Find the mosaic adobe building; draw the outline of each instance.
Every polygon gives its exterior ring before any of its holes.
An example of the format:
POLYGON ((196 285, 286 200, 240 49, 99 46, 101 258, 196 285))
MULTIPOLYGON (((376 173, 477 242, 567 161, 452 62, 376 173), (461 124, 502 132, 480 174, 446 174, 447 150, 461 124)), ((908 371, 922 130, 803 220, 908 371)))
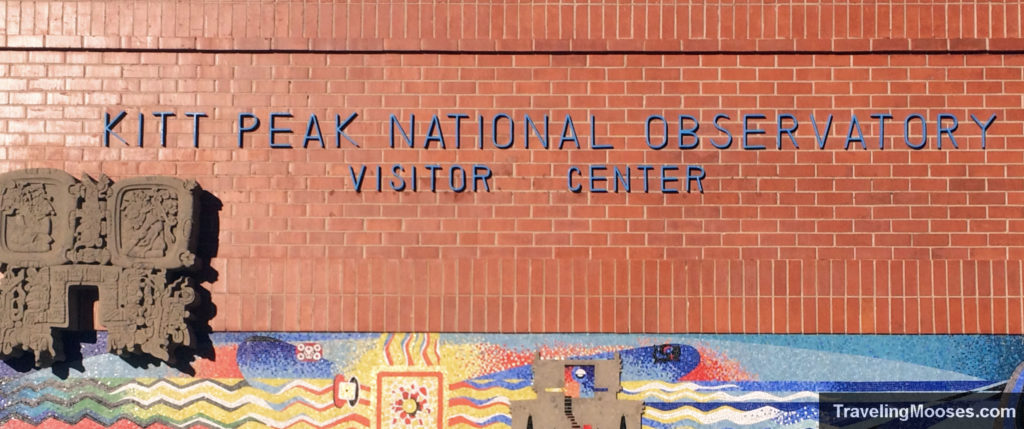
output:
POLYGON ((207 286, 217 310, 213 330, 340 331, 907 333, 1021 333, 1024 188, 1021 147, 1022 37, 1020 4, 962 2, 915 4, 697 3, 654 4, 283 2, 260 4, 201 1, 165 3, 55 1, 1 5, 0 64, 0 169, 55 168, 79 177, 107 175, 117 183, 150 174, 194 179, 220 202, 214 281, 207 286), (615 191, 628 167, 633 189, 615 191), (477 191, 453 192, 463 177, 477 191), (578 139, 565 139, 570 117, 578 139), (736 141, 720 150, 728 132, 736 141), (396 178, 408 189, 392 190, 396 178))

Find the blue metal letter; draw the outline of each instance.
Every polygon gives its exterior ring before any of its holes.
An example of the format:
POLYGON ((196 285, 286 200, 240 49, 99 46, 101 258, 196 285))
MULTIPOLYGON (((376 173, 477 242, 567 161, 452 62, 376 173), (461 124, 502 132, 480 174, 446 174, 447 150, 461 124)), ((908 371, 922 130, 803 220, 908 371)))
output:
POLYGON ((942 149, 942 137, 943 133, 947 133, 954 147, 958 149, 959 148, 957 142, 953 133, 958 129, 958 119, 955 115, 951 114, 940 113, 937 117, 937 148, 942 149), (943 127, 943 119, 952 119, 953 121, 952 127, 943 127))
POLYGON ((105 112, 104 115, 104 129, 103 142, 105 147, 109 147, 109 136, 112 134, 126 145, 128 144, 126 140, 111 129, 116 126, 126 116, 126 112, 122 111, 115 117, 113 121, 110 120, 110 114, 105 112))
POLYGON ((796 149, 800 149, 793 134, 797 130, 799 123, 795 115, 783 113, 777 116, 777 132, 776 145, 778 150, 781 150, 782 142, 782 134, 784 133, 788 134, 789 138, 796 149), (790 119, 793 123, 791 128, 783 128, 783 119, 790 119))
POLYGON ((354 112, 348 116, 344 122, 341 122, 340 115, 336 114, 336 148, 340 148, 340 142, 342 135, 351 144, 356 147, 360 147, 353 139, 344 132, 344 129, 352 123, 352 121, 359 115, 354 112))
POLYGON ((159 132, 160 134, 160 143, 161 147, 166 147, 166 136, 167 132, 166 127, 166 118, 169 116, 175 116, 174 112, 155 112, 152 114, 156 117, 160 118, 159 132))
POLYGON ((668 183, 673 182, 677 182, 680 180, 675 177, 669 177, 667 174, 668 171, 677 171, 678 167, 671 165, 663 165, 661 168, 661 192, 663 193, 674 194, 679 193, 679 189, 668 187, 668 183))
POLYGON ((699 127, 699 123, 696 118, 690 115, 679 115, 678 118, 679 123, 678 144, 678 149, 693 149, 698 147, 700 140, 699 136, 697 134, 699 127), (684 136, 690 136, 694 138, 694 141, 688 145, 683 143, 684 136), (688 120, 693 121, 694 124, 692 128, 684 128, 684 120, 688 120))
POLYGON ((437 171, 441 170, 443 168, 439 165, 435 164, 429 164, 424 166, 430 173, 430 182, 431 192, 436 192, 437 171))
POLYGON ((981 148, 984 149, 986 148, 986 134, 987 130, 992 124, 996 118, 996 114, 992 114, 989 118, 985 124, 982 124, 974 114, 971 115, 972 120, 978 125, 981 130, 981 148))
POLYGON ((414 114, 410 114, 410 131, 408 135, 405 130, 401 125, 395 115, 391 113, 390 120, 390 147, 394 149, 395 135, 395 127, 397 126, 407 145, 410 149, 414 147, 415 131, 415 118, 414 114))
POLYGON ((696 180, 699 192, 703 194, 704 192, 702 184, 702 181, 706 176, 705 170, 700 166, 691 165, 687 167, 687 179, 686 192, 689 193, 691 188, 689 183, 693 180, 696 180))
POLYGON ((589 170, 589 191, 592 193, 606 193, 609 191, 605 188, 597 187, 599 182, 603 182, 607 180, 607 178, 603 176, 596 176, 595 174, 600 171, 604 171, 608 168, 604 165, 590 165, 589 170))
POLYGON ((567 184, 568 188, 571 192, 578 193, 582 191, 582 185, 576 184, 578 185, 573 185, 573 173, 575 172, 576 174, 581 176, 581 170, 576 166, 570 166, 567 175, 567 184))
POLYGON ((537 126, 529 115, 525 115, 524 118, 525 148, 529 149, 529 141, 531 128, 541 142, 543 148, 548 150, 549 146, 550 137, 549 128, 549 116, 544 114, 544 134, 542 137, 537 126))
POLYGON ((815 116, 812 113, 810 116, 819 149, 823 149, 827 141, 829 135, 833 120, 833 115, 829 114, 824 131, 824 137, 822 137, 816 122, 815 116))
POLYGON ((406 184, 400 173, 404 172, 404 168, 399 164, 393 164, 392 169, 392 173, 394 177, 390 182, 390 185, 394 191, 404 191, 406 184), (396 184, 395 179, 399 180, 396 184))
POLYGON ((461 120, 470 118, 468 115, 459 113, 460 114, 448 114, 447 117, 455 119, 455 133, 456 143, 455 148, 457 149, 461 147, 461 120))
POLYGON ((591 145, 591 149, 596 149, 600 150, 607 149, 613 149, 613 146, 610 144, 596 144, 596 131, 595 133, 596 126, 596 119, 594 115, 590 115, 590 122, 591 140, 590 138, 591 145))
POLYGON ((431 141, 437 141, 442 149, 446 149, 446 145, 444 140, 443 131, 440 125, 439 119, 437 115, 433 115, 428 130, 424 143, 424 149, 428 149, 431 141))
POLYGON ((666 146, 668 141, 668 129, 667 122, 663 116, 659 115, 652 115, 647 118, 646 125, 645 136, 646 134, 646 142, 649 147, 656 150, 660 150, 666 146), (663 140, 660 144, 656 145, 652 144, 651 139, 651 122, 656 119, 662 121, 663 125, 663 140))
POLYGON ((733 135, 726 129, 722 127, 719 123, 719 119, 724 119, 728 120, 731 119, 728 115, 720 113, 714 117, 713 122, 714 127, 727 135, 728 139, 724 144, 720 145, 713 139, 708 139, 714 147, 720 149, 726 149, 730 147, 733 141, 733 135))
POLYGON ((644 186, 644 192, 647 193, 649 192, 649 172, 655 168, 650 165, 640 165, 636 168, 643 172, 644 186))
POLYGON ((492 172, 490 168, 485 165, 474 164, 473 169, 473 188, 474 192, 478 190, 478 181, 482 181, 486 192, 490 192, 491 190, 489 183, 489 180, 492 176, 492 172))
POLYGON ((749 121, 751 119, 763 119, 766 117, 762 114, 748 114, 743 116, 743 149, 748 150, 762 150, 767 148, 762 145, 748 145, 748 136, 752 134, 766 134, 765 130, 757 128, 750 128, 749 121))
POLYGON ((884 149, 885 122, 886 119, 891 119, 893 115, 887 114, 871 114, 870 116, 873 118, 879 119, 879 149, 884 149))
POLYGON ((353 187, 356 193, 360 193, 363 181, 365 177, 366 171, 366 165, 362 165, 358 178, 353 167, 349 165, 350 173, 353 183, 353 187))
POLYGON ((927 143, 927 126, 925 118, 922 115, 914 113, 907 116, 904 123, 904 140, 906 145, 916 150, 919 150, 925 147, 927 143), (910 143, 909 132, 909 124, 912 118, 916 118, 921 121, 922 131, 921 141, 917 145, 910 143))
POLYGON ((617 166, 613 168, 613 181, 615 186, 614 190, 618 194, 620 183, 627 194, 631 192, 631 177, 630 172, 631 169, 627 166, 624 173, 617 166))
POLYGON ((308 148, 308 142, 312 140, 316 140, 320 142, 322 148, 326 147, 317 116, 314 112, 313 114, 311 114, 309 119, 307 125, 303 142, 303 148, 308 148), (315 126, 316 135, 314 137, 311 133, 315 126))
POLYGON ((514 127, 514 120, 508 115, 504 113, 499 113, 494 116, 492 123, 492 144, 499 149, 507 149, 513 146, 515 138, 514 127), (497 131, 498 123, 501 118, 504 118, 508 120, 510 124, 509 129, 510 132, 508 141, 503 145, 498 143, 497 131))
POLYGON ((246 132, 250 132, 259 128, 260 122, 259 118, 255 115, 251 113, 239 113, 238 118, 238 147, 241 148, 243 147, 243 134, 246 132), (245 118, 250 118, 255 120, 252 126, 248 127, 244 127, 244 122, 245 118))
POLYGON ((865 151, 867 148, 864 138, 863 133, 856 115, 851 115, 851 121, 845 141, 844 150, 848 150, 850 143, 854 141, 859 141, 862 147, 865 151), (853 132, 855 128, 859 137, 853 137, 853 132))
POLYGON ((186 112, 185 115, 193 118, 193 130, 192 134, 193 140, 193 146, 197 148, 198 146, 199 124, 199 118, 209 116, 205 113, 201 112, 186 112))
POLYGON ((466 188, 467 175, 464 169, 460 165, 456 164, 450 168, 449 173, 449 184, 451 190, 457 193, 463 192, 466 188), (461 185, 457 188, 455 184, 455 180, 456 170, 462 173, 461 185))
POLYGON ((559 146, 559 150, 563 148, 565 142, 570 141, 574 142, 577 149, 580 149, 581 147, 578 136, 575 129, 571 116, 568 114, 566 114, 565 123, 564 123, 559 146), (566 134, 571 131, 571 137, 566 134))
POLYGON ((280 112, 270 113, 270 120, 269 118, 270 126, 268 136, 268 140, 270 148, 284 148, 289 149, 293 147, 287 143, 275 143, 274 137, 276 133, 292 133, 292 130, 288 128, 276 128, 275 123, 275 119, 278 117, 292 117, 292 113, 280 112))

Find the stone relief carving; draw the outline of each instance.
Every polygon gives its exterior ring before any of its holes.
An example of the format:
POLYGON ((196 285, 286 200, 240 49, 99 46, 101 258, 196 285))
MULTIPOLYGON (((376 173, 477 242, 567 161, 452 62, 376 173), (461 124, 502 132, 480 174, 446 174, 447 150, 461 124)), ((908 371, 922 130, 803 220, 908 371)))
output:
POLYGON ((96 180, 86 174, 81 182, 71 186, 71 194, 81 202, 73 212, 72 217, 74 228, 74 243, 67 256, 72 262, 89 264, 93 263, 106 264, 110 263, 110 252, 106 247, 107 223, 104 217, 91 214, 106 212, 107 198, 113 182, 105 175, 96 180))
POLYGON ((54 218, 56 214, 53 203, 53 196, 47 190, 45 185, 41 183, 22 182, 5 187, 3 198, 4 203, 3 210, 8 233, 5 238, 5 242, 12 251, 23 252, 47 252, 51 250, 54 240, 52 235, 54 218))
POLYGON ((174 245, 175 239, 173 230, 177 225, 177 214, 178 204, 176 196, 163 189, 153 191, 137 190, 125 193, 119 212, 121 219, 121 224, 125 226, 121 244, 129 256, 139 258, 160 258, 165 256, 168 249, 174 245))
POLYGON ((22 170, 2 175, 0 182, 0 262, 15 266, 33 266, 59 265, 68 262, 64 250, 70 246, 72 237, 68 227, 74 199, 68 197, 68 188, 77 182, 73 177, 59 170, 48 170, 48 174, 40 174, 40 170, 22 170))
POLYGON ((168 269, 189 268, 196 263, 195 249, 197 236, 195 219, 199 216, 195 195, 199 188, 195 182, 163 177, 146 177, 122 181, 111 188, 112 203, 108 209, 108 218, 112 224, 111 240, 113 251, 111 255, 114 263, 129 266, 140 264, 168 269))
POLYGON ((44 366, 63 359, 60 333, 71 326, 68 297, 71 287, 95 287, 99 296, 99 318, 108 331, 109 351, 119 353, 144 353, 166 361, 173 360, 175 347, 193 345, 193 335, 189 323, 189 308, 196 304, 195 281, 192 276, 195 263, 199 188, 195 181, 164 177, 145 177, 126 179, 114 184, 106 175, 96 179, 86 176, 80 181, 57 169, 29 169, 0 175, 0 271, 4 276, 0 282, 0 357, 14 357, 26 352, 34 353, 37 365, 44 366))

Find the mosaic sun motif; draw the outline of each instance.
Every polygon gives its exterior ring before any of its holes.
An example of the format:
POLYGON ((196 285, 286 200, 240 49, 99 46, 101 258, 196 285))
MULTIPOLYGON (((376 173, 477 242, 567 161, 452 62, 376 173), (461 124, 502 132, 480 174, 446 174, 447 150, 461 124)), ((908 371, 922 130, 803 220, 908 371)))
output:
POLYGON ((393 428, 418 429, 432 429, 441 427, 443 404, 443 395, 441 391, 442 375, 438 373, 416 372, 418 373, 380 373, 378 377, 378 391, 381 396, 378 402, 378 427, 382 429, 393 428))

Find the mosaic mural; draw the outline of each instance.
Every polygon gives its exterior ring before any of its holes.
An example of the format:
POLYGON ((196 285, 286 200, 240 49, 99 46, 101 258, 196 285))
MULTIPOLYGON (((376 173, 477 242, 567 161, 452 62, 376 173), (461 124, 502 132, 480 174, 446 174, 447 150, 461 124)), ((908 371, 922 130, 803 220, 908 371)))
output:
POLYGON ((589 428, 764 427, 797 428, 818 426, 820 397, 826 392, 927 392, 953 396, 974 392, 1020 391, 1023 384, 1018 366, 1024 358, 1024 336, 721 335, 642 335, 582 334, 525 335, 397 333, 213 333, 214 358, 193 361, 188 374, 156 361, 140 365, 108 353, 107 336, 102 334, 82 344, 81 361, 67 369, 0 365, 0 427, 64 426, 283 428, 297 427, 380 428, 589 428))

